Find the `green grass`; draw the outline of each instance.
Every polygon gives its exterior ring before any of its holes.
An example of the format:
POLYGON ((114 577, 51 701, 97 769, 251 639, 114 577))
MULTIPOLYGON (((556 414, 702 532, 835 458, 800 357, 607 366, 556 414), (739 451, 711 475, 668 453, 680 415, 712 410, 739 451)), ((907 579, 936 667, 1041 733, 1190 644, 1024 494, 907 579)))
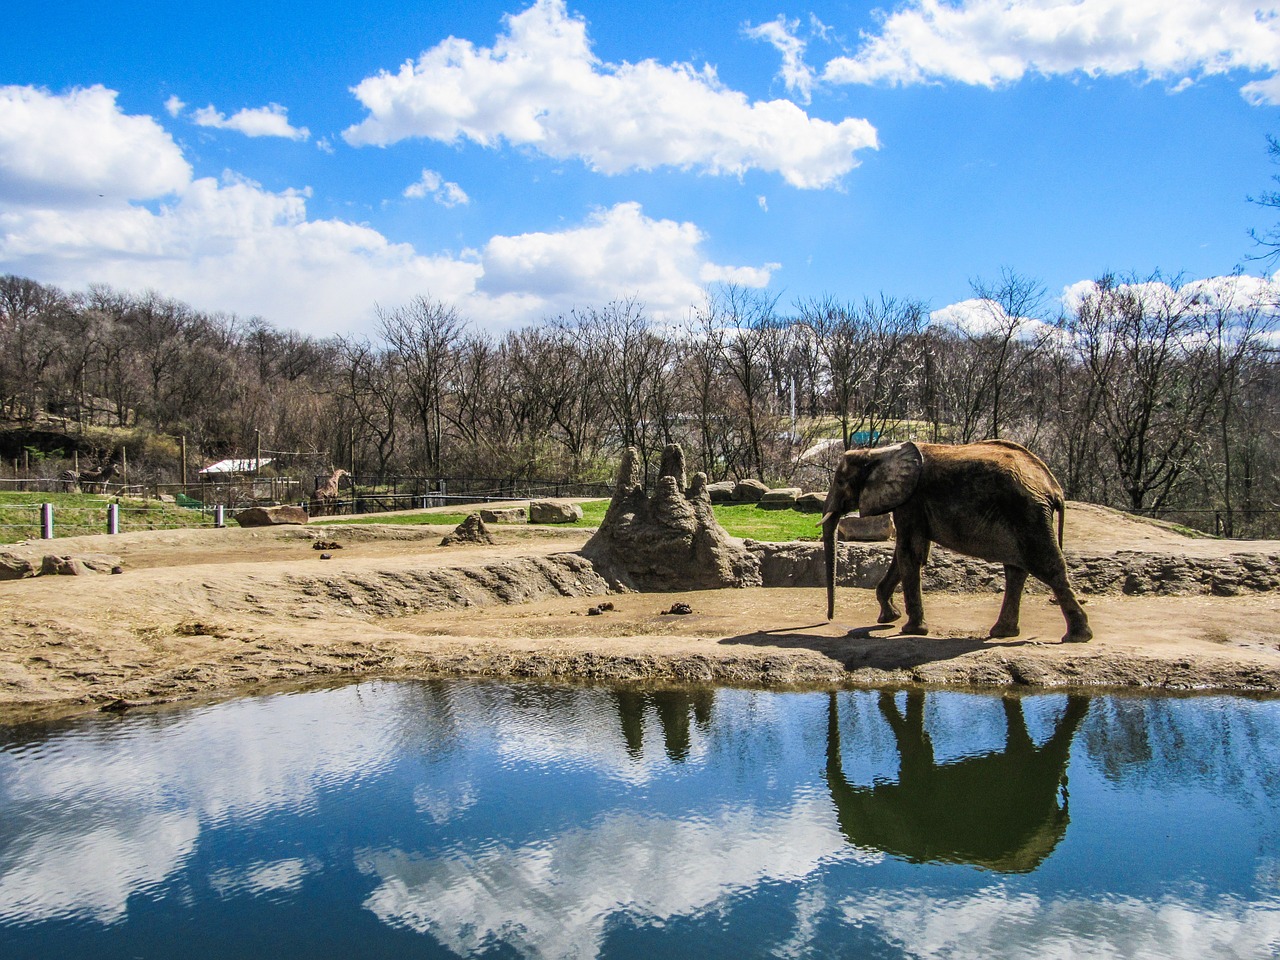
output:
MULTIPOLYGON (((786 509, 779 510, 763 509, 754 504, 718 504, 713 507, 718 520, 730 535, 764 541, 819 540, 818 515, 786 509)), ((455 526, 461 523, 468 513, 421 513, 386 516, 375 515, 350 518, 333 518, 316 521, 327 524, 429 524, 455 526)), ((557 526, 594 528, 600 524, 609 504, 608 499, 581 503, 584 515, 582 520, 557 526)))
POLYGON ((40 539, 40 504, 47 502, 54 505, 54 538, 103 533, 107 532, 107 506, 113 502, 120 504, 119 527, 121 533, 132 531, 212 526, 212 516, 202 516, 200 512, 157 501, 84 494, 0 492, 0 543, 40 539))

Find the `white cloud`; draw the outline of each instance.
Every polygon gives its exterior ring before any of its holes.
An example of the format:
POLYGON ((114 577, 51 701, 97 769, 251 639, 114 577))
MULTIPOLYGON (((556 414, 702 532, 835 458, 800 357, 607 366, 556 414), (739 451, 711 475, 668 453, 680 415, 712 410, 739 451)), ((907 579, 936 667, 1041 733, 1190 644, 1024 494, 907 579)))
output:
POLYGON ((1013 893, 998 884, 968 894, 941 896, 914 891, 873 892, 841 903, 845 922, 879 934, 886 943, 914 958, 955 960, 1017 958, 1136 958, 1140 960, 1179 960, 1209 956, 1234 957, 1271 956, 1280 937, 1280 909, 1274 901, 1248 902, 1228 895, 1200 902, 1169 896, 1155 901, 1115 895, 1101 899, 1042 897, 1033 893, 1013 893))
POLYGON ((803 102, 808 103, 811 99, 814 71, 804 60, 806 43, 797 36, 798 20, 789 20, 782 14, 774 20, 757 26, 744 25, 744 33, 751 38, 768 42, 782 54, 782 63, 779 75, 789 91, 797 93, 803 102))
POLYGON ((584 225, 554 233, 533 233, 491 239, 480 254, 485 275, 478 285, 479 292, 492 297, 536 297, 545 313, 560 313, 577 304, 603 302, 621 295, 635 295, 657 317, 674 319, 701 298, 705 283, 741 272, 739 282, 753 286, 765 286, 776 263, 757 268, 726 267, 706 261, 700 249, 705 237, 694 223, 652 219, 644 215, 638 203, 624 203, 593 213, 584 225))
POLYGON ((973 298, 948 305, 930 313, 930 323, 976 337, 988 334, 1000 334, 1011 330, 1017 338, 1029 338, 1046 329, 1047 325, 1035 318, 1011 316, 999 302, 984 298, 973 298))
POLYGON ((48 207, 62 207, 92 200, 156 199, 180 191, 190 182, 191 168, 164 129, 150 117, 122 115, 116 103, 117 93, 100 86, 73 89, 61 96, 30 86, 0 86, 0 199, 23 206, 35 203, 48 207))
POLYGON ((469 204, 470 198, 457 183, 445 181, 437 172, 424 168, 420 178, 404 190, 403 194, 406 198, 417 199, 431 198, 438 204, 447 207, 469 204))
POLYGON ((451 36, 393 73, 383 71, 352 88, 370 116, 342 134, 351 145, 388 145, 408 138, 423 137, 452 143, 464 137, 485 146, 507 143, 529 146, 553 158, 580 158, 594 170, 608 174, 667 166, 738 176, 753 168, 777 172, 796 188, 830 187, 857 165, 856 151, 878 146, 875 129, 866 120, 848 118, 837 124, 811 117, 790 101, 749 102, 745 94, 723 87, 710 65, 699 69, 683 62, 665 66, 651 60, 606 64, 593 55, 584 20, 567 16, 563 0, 538 0, 531 8, 505 19, 506 29, 488 49, 451 36))
POLYGON ((481 325, 506 328, 631 293, 641 298, 654 316, 675 318, 699 298, 707 274, 741 272, 741 282, 765 283, 775 266, 740 267, 712 264, 701 249, 706 238, 694 224, 648 218, 637 204, 619 204, 565 230, 492 237, 480 250, 424 256, 407 243, 395 243, 368 225, 308 217, 307 190, 272 191, 233 173, 195 180, 178 147, 152 118, 123 115, 112 92, 98 87, 58 97, 24 87, 0 96, 0 112, 16 101, 19 123, 0 123, 0 195, 23 199, 0 209, 0 270, 74 288, 98 281, 133 290, 151 287, 201 308, 262 315, 277 323, 319 334, 354 331, 370 322, 374 304, 402 302, 423 293, 454 304, 481 325), (96 149, 83 153, 66 149, 66 143, 89 141, 96 149))
POLYGON ((237 131, 249 137, 276 137, 304 141, 310 137, 310 132, 306 127, 296 128, 289 123, 287 109, 279 104, 271 103, 263 107, 242 109, 229 117, 225 116, 211 105, 193 111, 191 116, 198 126, 237 131))
POLYGON ((171 95, 165 102, 165 108, 171 117, 177 118, 188 105, 176 95, 171 95))
MULTIPOLYGON (((1237 70, 1273 73, 1280 69, 1280 5, 1250 0, 1102 0, 908 0, 873 34, 864 33, 862 45, 852 56, 830 60, 822 77, 830 82, 904 84, 948 80, 991 87, 1019 80, 1031 72, 1047 76, 1082 73, 1090 76, 1138 73, 1150 78, 1174 81, 1237 70)), ((1254 103, 1280 103, 1275 76, 1248 84, 1241 92, 1254 103)))

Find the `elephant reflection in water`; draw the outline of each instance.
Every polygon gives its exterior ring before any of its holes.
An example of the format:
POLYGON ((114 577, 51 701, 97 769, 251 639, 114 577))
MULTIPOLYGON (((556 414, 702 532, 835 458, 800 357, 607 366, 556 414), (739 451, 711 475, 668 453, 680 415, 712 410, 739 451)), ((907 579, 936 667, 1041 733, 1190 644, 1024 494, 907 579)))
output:
POLYGON ((1088 709, 1087 698, 1071 696, 1049 740, 1037 747, 1028 734, 1019 699, 1003 699, 1007 733, 1005 749, 941 764, 935 762, 932 743, 924 727, 925 694, 916 690, 907 694, 905 713, 899 711, 894 693, 881 692, 878 706, 894 734, 900 756, 900 772, 897 782, 878 782, 871 787, 852 786, 843 774, 837 698, 833 692, 829 700, 826 780, 837 809, 841 831, 852 844, 881 850, 913 862, 965 863, 1000 872, 1019 873, 1032 871, 1051 854, 1067 829, 1066 770, 1072 740, 1088 709))
POLYGON ((674 762, 682 762, 688 758, 691 744, 690 715, 704 731, 710 727, 714 690, 649 690, 614 689, 613 696, 629 754, 638 760, 643 754, 644 721, 647 708, 653 705, 663 732, 667 756, 674 762))

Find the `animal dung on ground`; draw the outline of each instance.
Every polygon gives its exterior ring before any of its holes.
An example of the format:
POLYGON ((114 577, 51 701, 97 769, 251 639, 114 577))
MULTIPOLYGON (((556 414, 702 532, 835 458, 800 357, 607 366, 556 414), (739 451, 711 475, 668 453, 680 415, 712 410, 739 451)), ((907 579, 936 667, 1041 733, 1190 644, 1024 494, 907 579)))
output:
POLYGON ((614 604, 609 601, 605 601, 588 609, 587 616, 598 616, 605 612, 614 610, 614 604))
POLYGON ((332 559, 332 555, 327 553, 322 553, 319 559, 324 560, 328 560, 332 559))
POLYGON ((663 615, 688 615, 694 613, 690 604, 683 602, 676 602, 667 610, 663 611, 663 615))
POLYGON ((342 549, 342 545, 336 541, 326 540, 318 540, 312 544, 312 549, 317 550, 333 550, 342 549))

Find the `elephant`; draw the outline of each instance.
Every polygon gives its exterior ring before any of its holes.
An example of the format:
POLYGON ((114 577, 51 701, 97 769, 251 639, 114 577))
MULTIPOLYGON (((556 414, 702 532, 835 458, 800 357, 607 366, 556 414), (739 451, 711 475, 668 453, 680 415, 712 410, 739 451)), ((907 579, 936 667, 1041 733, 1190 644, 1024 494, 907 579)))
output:
POLYGON ((875 591, 880 605, 878 623, 891 623, 902 615, 893 603, 893 593, 901 582, 907 614, 904 635, 927 635, 921 592, 921 570, 928 558, 931 543, 1004 566, 1006 587, 1000 615, 988 634, 991 638, 1017 636, 1022 593, 1028 573, 1050 587, 1068 625, 1062 642, 1086 642, 1093 637, 1086 614, 1071 589, 1061 548, 1066 507, 1061 486, 1041 459, 1021 445, 1000 439, 961 445, 906 442, 880 448, 847 450, 836 470, 827 496, 822 522, 828 608, 827 619, 834 619, 836 559, 835 534, 841 516, 857 508, 863 517, 891 513, 898 534, 893 560, 875 591))
POLYGON ((1072 740, 1088 711, 1088 699, 1071 695, 1048 740, 1037 746, 1028 735, 1020 700, 1005 697, 1006 742, 1004 750, 978 754, 947 763, 937 763, 924 723, 925 693, 916 689, 907 693, 905 712, 899 712, 893 692, 881 691, 878 708, 894 734, 899 756, 899 779, 862 786, 852 785, 843 773, 837 694, 829 695, 826 780, 844 837, 858 846, 874 848, 912 862, 964 863, 1004 873, 1030 873, 1051 854, 1066 832, 1068 821, 1066 774, 1072 740))

